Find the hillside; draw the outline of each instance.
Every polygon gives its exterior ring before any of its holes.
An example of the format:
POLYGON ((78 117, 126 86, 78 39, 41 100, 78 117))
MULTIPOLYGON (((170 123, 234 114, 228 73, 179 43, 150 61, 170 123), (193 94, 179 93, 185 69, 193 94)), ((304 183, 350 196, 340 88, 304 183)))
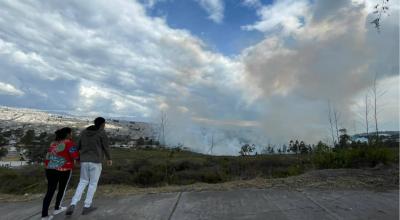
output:
MULTIPOLYGON (((57 129, 67 126, 74 128, 77 133, 92 123, 93 118, 89 117, 81 117, 65 114, 56 114, 33 109, 15 108, 0 106, 0 131, 10 142, 10 144, 14 144, 29 130, 34 130, 35 134, 39 135, 43 133, 52 134, 57 129)), ((155 140, 157 136, 156 132, 157 130, 155 125, 149 123, 119 120, 107 118, 107 131, 111 138, 115 138, 122 137, 127 143, 131 140, 136 140, 141 137, 155 140)))

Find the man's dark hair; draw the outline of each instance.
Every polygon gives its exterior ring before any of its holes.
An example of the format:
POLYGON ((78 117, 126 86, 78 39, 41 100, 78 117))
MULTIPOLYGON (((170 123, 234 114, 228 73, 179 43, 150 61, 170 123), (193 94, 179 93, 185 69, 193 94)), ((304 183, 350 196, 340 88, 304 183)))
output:
POLYGON ((69 133, 70 134, 72 131, 72 129, 68 127, 64 127, 64 128, 57 130, 55 133, 56 137, 55 135, 55 141, 60 141, 66 139, 69 133))
POLYGON ((101 125, 105 123, 105 119, 102 117, 98 117, 94 120, 94 124, 97 129, 100 129, 101 125))

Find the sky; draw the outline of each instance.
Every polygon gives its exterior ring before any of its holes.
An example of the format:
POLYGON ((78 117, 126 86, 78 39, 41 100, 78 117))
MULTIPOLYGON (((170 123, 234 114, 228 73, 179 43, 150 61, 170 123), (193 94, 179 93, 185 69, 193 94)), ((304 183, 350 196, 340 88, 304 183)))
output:
MULTIPOLYGON (((354 134, 365 132, 365 97, 372 103, 371 89, 376 78, 378 93, 378 125, 380 130, 399 130, 399 2, 389 1, 389 14, 383 14, 379 33, 370 22, 375 18, 373 7, 378 0, 265 0, 108 0, 68 1, 33 0, 24 1, 0 0, 0 105, 69 112, 77 115, 115 117, 158 123, 162 111, 167 114, 166 139, 169 145, 182 144, 198 152, 218 154, 237 154, 242 144, 255 143, 260 149, 269 144, 283 144, 292 139, 300 139, 312 144, 320 140, 330 143, 329 107, 337 112, 339 126, 354 134)), ((373 106, 369 104, 367 109, 372 112, 373 106)), ((372 114, 368 123, 373 124, 372 114)))

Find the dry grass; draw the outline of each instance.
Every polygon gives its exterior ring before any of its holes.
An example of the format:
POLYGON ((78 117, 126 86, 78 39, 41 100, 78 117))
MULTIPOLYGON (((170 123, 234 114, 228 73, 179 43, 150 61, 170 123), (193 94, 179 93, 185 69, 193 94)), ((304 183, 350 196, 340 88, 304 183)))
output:
MULTIPOLYGON (((99 186, 96 196, 101 197, 129 196, 131 195, 152 194, 178 192, 185 191, 218 191, 233 190, 247 188, 256 188, 260 189, 275 188, 281 188, 300 191, 306 189, 340 190, 353 189, 375 190, 382 191, 394 189, 398 189, 399 179, 399 170, 397 166, 394 165, 390 166, 379 166, 375 168, 367 169, 336 169, 314 170, 298 176, 293 176, 285 178, 275 178, 267 179, 259 177, 249 180, 238 180, 215 184, 201 183, 197 183, 189 185, 180 186, 176 185, 171 185, 160 187, 152 187, 144 188, 127 185, 105 185, 99 186)), ((32 194, 18 195, 0 194, 0 201, 24 201, 40 199, 43 197, 43 194, 32 194)), ((66 200, 68 200, 72 197, 74 190, 67 190, 66 200)))

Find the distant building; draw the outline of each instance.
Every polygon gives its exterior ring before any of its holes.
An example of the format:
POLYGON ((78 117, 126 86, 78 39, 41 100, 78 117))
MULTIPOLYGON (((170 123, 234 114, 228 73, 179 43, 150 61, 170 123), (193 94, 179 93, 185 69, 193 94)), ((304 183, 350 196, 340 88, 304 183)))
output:
POLYGON ((0 161, 0 167, 11 168, 12 168, 28 165, 27 161, 0 161))
MULTIPOLYGON (((400 143, 399 135, 399 131, 379 131, 378 135, 380 140, 386 142, 384 141, 389 141, 393 142, 400 143)), ((371 132, 367 134, 367 133, 356 134, 351 137, 351 141, 355 142, 368 143, 368 140, 373 138, 376 136, 376 132, 371 132)))
POLYGON ((368 138, 366 137, 356 137, 351 139, 353 140, 351 141, 355 142, 368 143, 368 138))
POLYGON ((17 148, 14 146, 9 145, 7 146, 6 147, 7 151, 8 149, 8 155, 7 153, 6 157, 14 157, 19 155, 18 152, 17 148))

